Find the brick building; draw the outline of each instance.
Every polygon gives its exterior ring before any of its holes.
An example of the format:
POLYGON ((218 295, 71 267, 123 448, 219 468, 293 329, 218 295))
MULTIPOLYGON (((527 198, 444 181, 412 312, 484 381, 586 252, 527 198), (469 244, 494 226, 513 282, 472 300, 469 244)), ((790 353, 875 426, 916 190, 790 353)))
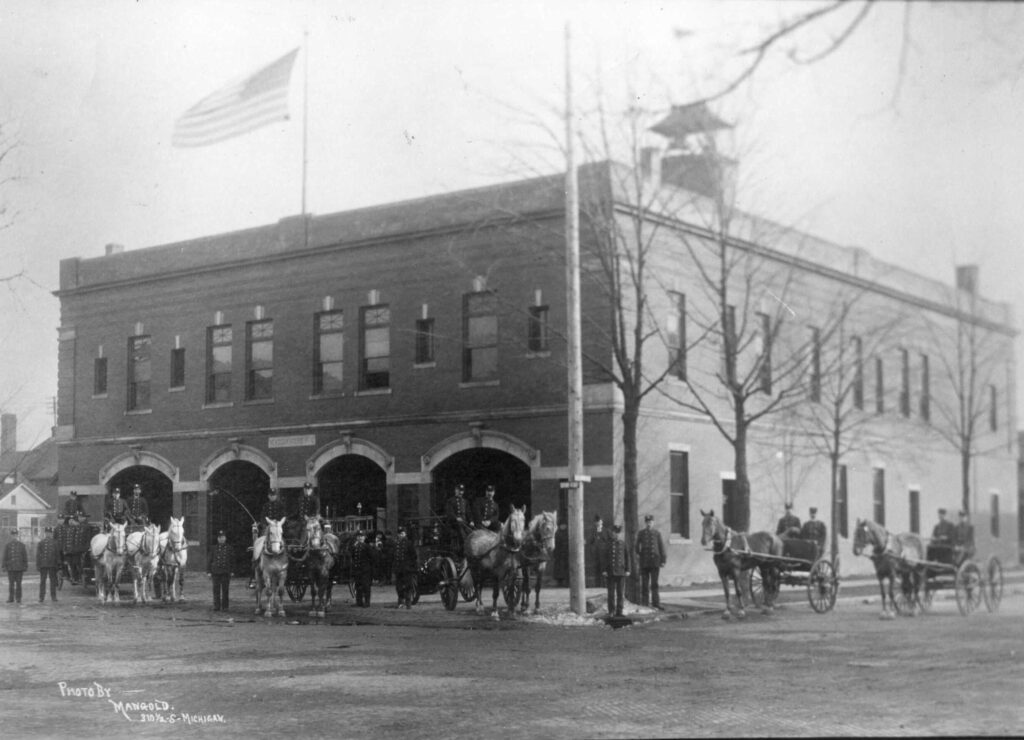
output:
MULTIPOLYGON (((565 508, 558 482, 566 476, 565 307, 562 179, 553 176, 318 217, 282 219, 278 224, 128 252, 112 244, 104 256, 62 260, 60 280, 58 437, 61 495, 77 488, 98 517, 109 489, 141 483, 154 521, 184 514, 188 537, 204 549, 213 530, 227 528, 234 542, 248 542, 250 520, 272 486, 293 498, 307 481, 316 484, 328 516, 375 515, 382 529, 439 511, 457 480, 474 496, 493 482, 503 515, 512 503, 529 505, 531 512, 565 508)), ((654 513, 671 549, 665 582, 700 580, 711 574, 711 561, 700 545, 699 508, 719 508, 728 494, 731 451, 707 421, 653 396, 644 408, 640 434, 640 511, 654 513)), ((955 455, 943 451, 918 418, 913 425, 898 413, 878 416, 879 434, 897 433, 913 442, 887 458, 849 459, 845 516, 868 515, 890 496, 889 527, 908 524, 904 491, 917 490, 919 512, 957 503, 955 455), (930 465, 918 464, 926 447, 930 465)), ((784 263, 809 285, 807 310, 829 300, 837 284, 853 281, 881 307, 899 304, 954 320, 946 287, 873 261, 864 253, 800 236, 801 253, 774 247, 770 259, 784 263)), ((591 366, 585 375, 586 522, 596 513, 622 518, 621 397, 591 366)), ((975 471, 982 490, 1002 497, 1003 539, 1015 549, 1016 440, 1012 430, 1013 372, 1007 372, 998 391, 1001 423, 991 434, 1009 440, 979 461, 975 471)), ((651 290, 651 310, 660 316, 678 309, 675 295, 698 294, 681 247, 665 244, 661 287, 651 290)), ((775 496, 769 483, 780 467, 768 462, 758 469, 751 506, 752 528, 769 527, 793 491, 775 496)), ((606 353, 608 307, 584 281, 584 353, 606 353)), ((1012 368, 1012 328, 1008 307, 982 301, 985 329, 1006 340, 1008 368, 1012 368)), ((606 163, 585 168, 582 190, 618 194, 617 165, 606 163)), ((827 465, 811 469, 798 505, 828 506, 827 465)), ((714 366, 713 352, 697 350, 689 362, 714 366)), ((776 442, 752 442, 770 462, 776 442)), ((654 365, 670 362, 671 345, 649 359, 654 365)))

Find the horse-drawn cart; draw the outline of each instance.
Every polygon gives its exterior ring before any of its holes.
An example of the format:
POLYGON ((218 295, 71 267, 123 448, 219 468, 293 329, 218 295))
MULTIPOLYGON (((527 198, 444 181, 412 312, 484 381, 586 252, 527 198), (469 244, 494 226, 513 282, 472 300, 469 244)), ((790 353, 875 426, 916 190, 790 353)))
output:
POLYGON ((921 579, 921 586, 918 599, 922 609, 927 612, 932 609, 935 593, 940 590, 954 589, 957 606, 963 616, 968 616, 984 602, 989 613, 997 611, 1001 602, 1004 587, 1003 570, 1000 560, 994 555, 989 557, 984 568, 980 567, 958 547, 942 544, 933 544, 928 547, 926 560, 917 564, 921 579))
MULTIPOLYGON (((839 557, 834 560, 824 556, 818 541, 793 538, 783 538, 783 555, 758 554, 753 557, 758 566, 764 565, 773 566, 774 578, 769 586, 773 589, 769 603, 774 603, 780 585, 792 586, 805 588, 810 606, 816 613, 825 613, 833 609, 839 590, 839 557)), ((747 571, 748 586, 755 605, 761 608, 765 602, 765 584, 762 578, 762 568, 758 567, 747 571)))

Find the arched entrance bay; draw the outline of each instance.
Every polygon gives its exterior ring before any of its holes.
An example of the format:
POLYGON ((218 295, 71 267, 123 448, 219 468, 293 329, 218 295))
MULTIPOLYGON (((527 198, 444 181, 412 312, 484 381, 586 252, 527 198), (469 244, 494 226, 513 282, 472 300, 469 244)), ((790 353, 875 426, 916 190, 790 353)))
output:
POLYGON ((219 530, 224 530, 234 550, 236 563, 235 574, 248 573, 250 555, 246 549, 251 543, 251 528, 253 521, 259 519, 269 488, 270 480, 266 472, 254 463, 242 459, 221 464, 209 477, 208 533, 210 541, 204 544, 212 545, 219 530))
POLYGON ((529 466, 513 455, 498 449, 479 447, 456 452, 434 467, 431 498, 432 510, 439 514, 443 513, 446 501, 452 494, 456 483, 462 483, 465 487, 467 500, 472 504, 473 499, 484 495, 485 487, 489 484, 496 486, 495 499, 498 503, 501 518, 505 519, 508 515, 512 505, 528 507, 528 515, 531 499, 531 472, 529 466))
POLYGON ((162 530, 166 530, 173 511, 172 491, 173 483, 163 472, 146 465, 133 465, 120 470, 107 480, 107 499, 104 503, 104 511, 106 511, 110 498, 110 492, 115 488, 119 488, 122 499, 128 500, 136 483, 141 487, 143 497, 147 503, 150 521, 159 525, 162 530))
POLYGON ((326 518, 334 519, 361 514, 365 516, 375 516, 376 528, 383 530, 386 522, 387 488, 386 472, 375 462, 367 457, 356 454, 345 454, 332 459, 318 471, 317 480, 322 515, 326 518))

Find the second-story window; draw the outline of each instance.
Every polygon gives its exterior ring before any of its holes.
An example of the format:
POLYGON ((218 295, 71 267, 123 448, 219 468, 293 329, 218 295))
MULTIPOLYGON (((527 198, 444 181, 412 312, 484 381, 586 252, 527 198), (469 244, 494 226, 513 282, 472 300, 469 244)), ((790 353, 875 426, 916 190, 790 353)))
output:
POLYGON ((670 293, 672 304, 667 321, 667 331, 666 342, 669 355, 670 366, 669 371, 672 376, 681 380, 686 380, 687 372, 686 337, 686 298, 684 293, 670 293))
POLYGON ((421 364, 431 363, 435 361, 435 321, 433 318, 417 319, 415 326, 415 364, 421 364))
POLYGON ((246 328, 246 373, 247 377, 246 388, 246 400, 269 399, 273 397, 273 321, 269 320, 248 322, 246 328))
POLYGON ((107 394, 107 357, 99 357, 94 359, 94 383, 93 394, 98 396, 107 394))
POLYGON ((875 386, 876 396, 875 400, 876 404, 876 413, 881 414, 885 412, 884 393, 884 367, 882 357, 875 357, 875 386))
POLYGON ((185 384, 185 348, 176 348, 171 350, 170 377, 170 388, 183 388, 185 384))
POLYGON ((921 418, 925 421, 930 421, 930 372, 929 359, 928 355, 921 355, 921 383, 920 406, 920 412, 921 418))
POLYGON ((229 402, 231 398, 232 352, 232 327, 227 325, 209 327, 207 331, 207 388, 206 399, 208 403, 216 403, 229 402))
POLYGON ((765 313, 758 313, 760 328, 760 365, 758 370, 759 384, 759 389, 768 395, 772 395, 772 365, 771 346, 772 342, 771 325, 771 317, 765 313))
POLYGON ((360 389, 378 389, 390 387, 390 310, 388 305, 365 306, 361 310, 361 359, 360 389))
POLYGON ((128 410, 139 410, 151 408, 150 394, 151 372, 151 336, 137 336, 129 338, 128 357, 128 391, 127 406, 128 410))
POLYGON ((864 408, 864 378, 863 355, 863 346, 861 338, 854 336, 851 341, 853 353, 852 394, 852 399, 854 407, 861 410, 864 408))
POLYGON ((548 325, 548 306, 531 306, 529 310, 528 339, 528 350, 531 352, 540 352, 549 350, 548 325))
POLYGON ((495 295, 489 291, 464 295, 463 347, 463 381, 468 382, 494 379, 497 375, 498 324, 495 295))
POLYGON ((900 350, 901 373, 899 402, 901 415, 905 417, 910 417, 910 379, 909 352, 905 349, 900 350))
POLYGON ((821 333, 819 328, 815 327, 810 327, 810 378, 809 397, 812 402, 821 402, 821 333))
POLYGON ((315 395, 340 395, 343 391, 343 355, 344 357, 343 311, 326 311, 316 315, 315 321, 316 341, 315 350, 313 391, 315 395))

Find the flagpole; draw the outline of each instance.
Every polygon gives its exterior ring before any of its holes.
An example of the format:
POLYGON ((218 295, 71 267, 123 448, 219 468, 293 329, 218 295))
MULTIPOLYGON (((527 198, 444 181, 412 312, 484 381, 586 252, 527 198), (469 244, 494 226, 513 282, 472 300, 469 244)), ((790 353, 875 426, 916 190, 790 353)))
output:
POLYGON ((304 229, 304 249, 309 247, 309 221, 307 217, 307 182, 308 160, 308 77, 309 61, 308 29, 304 29, 304 70, 303 103, 302 150, 302 179, 301 212, 304 229))

